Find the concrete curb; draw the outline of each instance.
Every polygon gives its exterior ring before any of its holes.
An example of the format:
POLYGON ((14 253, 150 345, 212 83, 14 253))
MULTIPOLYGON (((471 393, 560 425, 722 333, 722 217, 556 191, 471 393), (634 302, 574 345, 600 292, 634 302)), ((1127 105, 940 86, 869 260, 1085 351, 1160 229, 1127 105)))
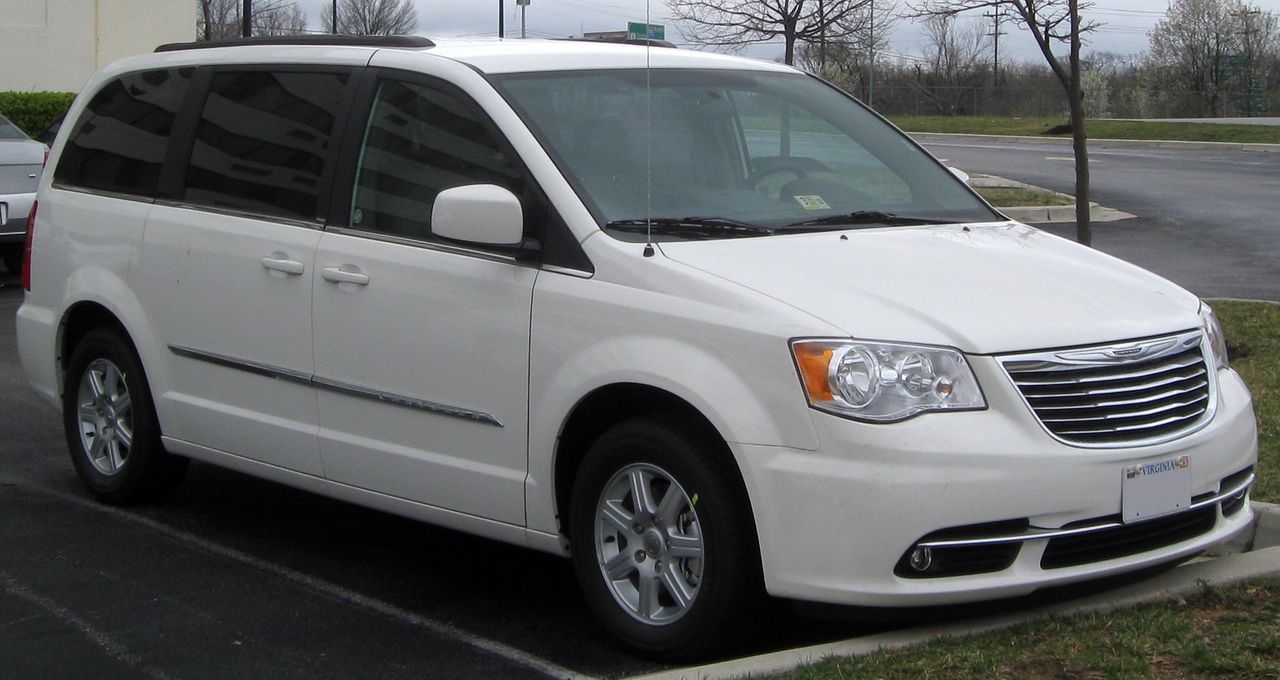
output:
MULTIPOLYGON (((1089 139, 1089 149, 1126 148, 1145 148, 1187 150, 1236 150, 1280 153, 1280 144, 1220 142, 1196 142, 1165 140, 1137 140, 1089 139)), ((1014 144, 1050 143, 1070 146, 1072 141, 1071 137, 1046 137, 994 135, 955 133, 930 133, 908 132, 911 137, 921 144, 953 142, 959 140, 1014 144)))
POLYGON ((1178 600, 1209 587, 1223 587, 1257 577, 1280 576, 1280 506, 1253 502, 1258 518, 1249 544, 1270 546, 1207 560, 1191 562, 1137 583, 1095 595, 1010 614, 895 631, 837 642, 797 648, 699 666, 676 669, 632 677, 627 680, 706 680, 757 676, 784 672, 833 657, 868 655, 883 650, 911 647, 939 637, 961 637, 1005 629, 1023 623, 1051 618, 1091 613, 1103 614, 1141 604, 1178 600))
MULTIPOLYGON (((1011 219, 1026 223, 1073 223, 1076 219, 1074 204, 1057 206, 1032 206, 998 207, 997 209, 1011 219)), ((1034 185, 994 175, 982 174, 973 174, 970 183, 974 189, 989 188, 1017 188, 1059 195, 1074 201, 1074 197, 1034 185)), ((1091 203, 1091 222, 1111 222, 1134 218, 1135 215, 1116 209, 1091 203)))

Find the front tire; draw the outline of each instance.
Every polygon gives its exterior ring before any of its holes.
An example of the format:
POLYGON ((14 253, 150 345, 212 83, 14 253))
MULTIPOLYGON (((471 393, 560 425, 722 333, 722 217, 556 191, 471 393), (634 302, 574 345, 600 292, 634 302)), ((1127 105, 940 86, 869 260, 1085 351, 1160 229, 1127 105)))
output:
POLYGON ((119 333, 106 329, 95 329, 84 336, 72 352, 64 382, 62 403, 65 433, 73 464, 82 482, 101 501, 116 504, 125 504, 156 497, 176 487, 184 476, 188 460, 164 452, 147 382, 139 361, 130 345, 119 333))
POLYGON ((675 427, 659 419, 636 419, 612 427, 593 444, 575 480, 571 504, 570 529, 573 562, 580 586, 590 608, 612 633, 636 651, 675 660, 698 659, 722 650, 732 640, 740 640, 749 627, 747 613, 760 603, 759 557, 749 505, 736 472, 722 454, 723 444, 691 429, 675 427))

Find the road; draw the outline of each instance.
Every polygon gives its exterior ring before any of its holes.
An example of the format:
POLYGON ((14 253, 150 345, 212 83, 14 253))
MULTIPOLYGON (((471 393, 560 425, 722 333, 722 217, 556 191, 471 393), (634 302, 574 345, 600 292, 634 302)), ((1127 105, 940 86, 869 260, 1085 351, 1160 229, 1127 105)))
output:
MULTIPOLYGON (((1160 274, 1205 297, 1232 297, 1280 301, 1280 153, 1236 150, 1183 150, 1144 148, 1099 148, 1091 150, 1093 201, 1137 215, 1138 219, 1095 224, 1094 247, 1160 274)), ((922 137, 928 149, 954 166, 967 171, 993 174, 1074 194, 1074 168, 1070 146, 1060 142, 1024 143, 989 142, 930 136, 922 137)), ((1074 236, 1074 225, 1036 225, 1063 236, 1074 236)))

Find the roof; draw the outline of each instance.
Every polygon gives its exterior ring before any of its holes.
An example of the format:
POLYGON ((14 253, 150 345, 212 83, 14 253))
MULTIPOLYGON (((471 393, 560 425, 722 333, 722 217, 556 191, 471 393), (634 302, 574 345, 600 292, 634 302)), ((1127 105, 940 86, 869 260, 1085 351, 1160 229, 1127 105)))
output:
POLYGON ((415 52, 461 62, 485 73, 510 73, 539 71, 620 68, 705 68, 792 71, 789 67, 780 64, 694 50, 675 49, 658 45, 626 44, 605 41, 526 39, 431 39, 415 36, 342 36, 314 35, 268 38, 233 39, 224 41, 165 44, 155 50, 172 57, 168 61, 194 63, 222 63, 245 60, 267 63, 274 57, 293 62, 327 62, 335 59, 345 64, 368 59, 376 50, 415 52))
POLYGON ((432 39, 437 45, 429 50, 432 54, 445 57, 468 64, 486 73, 506 73, 553 70, 574 70, 620 68, 643 68, 647 65, 656 68, 708 68, 761 70, 789 72, 794 70, 782 64, 701 51, 584 40, 506 39, 445 39, 432 39))

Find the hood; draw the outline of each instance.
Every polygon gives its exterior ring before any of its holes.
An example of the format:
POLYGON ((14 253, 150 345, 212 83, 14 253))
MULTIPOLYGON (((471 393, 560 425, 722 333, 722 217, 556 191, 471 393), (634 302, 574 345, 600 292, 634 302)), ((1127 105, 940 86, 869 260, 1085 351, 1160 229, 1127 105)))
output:
POLYGON ((742 239, 661 243, 662 252, 673 260, 739 284, 804 311, 856 338, 953 346, 969 353, 988 354, 1110 342, 1198 327, 1198 298, 1165 279, 1105 254, 1019 223, 854 230, 742 239))

